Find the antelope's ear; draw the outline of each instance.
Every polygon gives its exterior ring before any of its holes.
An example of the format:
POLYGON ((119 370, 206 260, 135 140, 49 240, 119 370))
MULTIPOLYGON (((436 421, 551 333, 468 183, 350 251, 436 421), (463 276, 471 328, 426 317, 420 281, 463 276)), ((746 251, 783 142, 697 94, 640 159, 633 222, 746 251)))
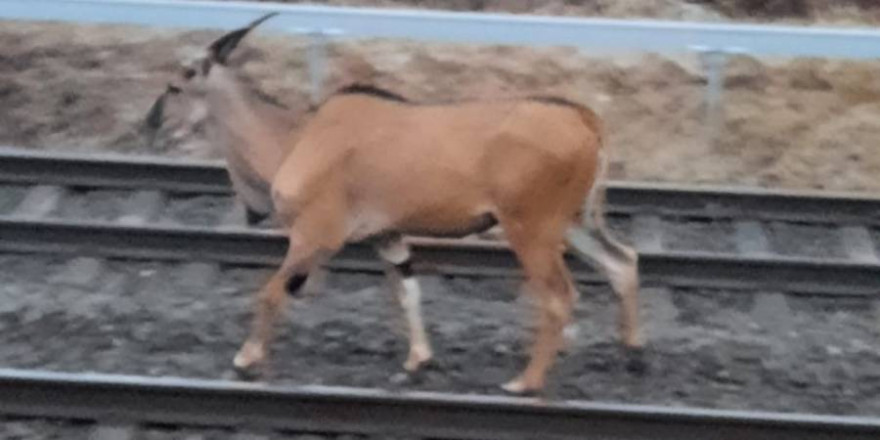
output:
POLYGON ((210 58, 212 61, 222 65, 225 64, 229 56, 239 43, 250 31, 263 22, 278 14, 278 12, 271 12, 257 19, 246 27, 230 32, 221 37, 210 45, 208 50, 210 58))

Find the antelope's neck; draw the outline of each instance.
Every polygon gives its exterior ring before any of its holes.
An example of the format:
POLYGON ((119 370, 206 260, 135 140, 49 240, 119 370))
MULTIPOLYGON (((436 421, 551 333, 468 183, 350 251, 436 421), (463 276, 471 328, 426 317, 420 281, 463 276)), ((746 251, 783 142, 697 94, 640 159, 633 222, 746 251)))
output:
POLYGON ((221 146, 230 166, 245 167, 241 172, 260 179, 267 183, 271 182, 286 155, 285 141, 292 125, 291 119, 282 108, 278 108, 262 102, 255 98, 244 94, 239 90, 228 90, 208 101, 217 127, 216 140, 221 146))

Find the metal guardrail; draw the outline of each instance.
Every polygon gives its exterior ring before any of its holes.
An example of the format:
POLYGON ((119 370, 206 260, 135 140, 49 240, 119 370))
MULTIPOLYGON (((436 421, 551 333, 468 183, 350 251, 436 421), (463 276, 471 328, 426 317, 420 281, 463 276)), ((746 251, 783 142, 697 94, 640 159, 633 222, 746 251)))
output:
POLYGON ((811 440, 815 439, 866 440, 880 438, 880 418, 753 412, 579 402, 549 402, 534 398, 458 395, 423 392, 392 392, 366 389, 314 386, 296 387, 174 378, 157 378, 117 375, 59 373, 0 369, 0 413, 34 417, 54 417, 101 421, 174 424, 233 428, 245 426, 284 430, 412 436, 453 439, 572 439, 595 438, 626 440, 731 439, 768 440, 811 440))
POLYGON ((262 26, 266 29, 286 32, 335 31, 352 38, 405 38, 425 40, 543 46, 548 45, 573 46, 597 51, 615 51, 630 50, 663 53, 680 52, 704 48, 708 50, 739 50, 755 55, 784 56, 808 56, 867 59, 880 57, 880 30, 856 29, 660 21, 656 20, 622 20, 595 18, 546 17, 541 16, 315 6, 256 2, 234 2, 146 0, 0 0, 0 19, 49 20, 89 23, 107 23, 211 29, 229 29, 239 27, 266 11, 279 11, 280 15, 262 26))

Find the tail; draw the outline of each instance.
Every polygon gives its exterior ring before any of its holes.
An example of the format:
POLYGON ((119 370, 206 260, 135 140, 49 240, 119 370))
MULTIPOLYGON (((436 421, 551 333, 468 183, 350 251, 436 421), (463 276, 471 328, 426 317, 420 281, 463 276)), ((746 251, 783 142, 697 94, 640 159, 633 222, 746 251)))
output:
POLYGON ((605 216, 606 190, 606 177, 608 166, 608 154, 601 147, 598 152, 598 164, 595 179, 576 221, 578 224, 572 225, 567 236, 568 243, 583 257, 589 260, 593 259, 592 255, 596 250, 597 243, 603 248, 605 253, 614 254, 618 259, 632 261, 634 265, 638 260, 638 254, 632 247, 623 244, 611 235, 606 225, 605 216))
POLYGON ((604 213, 604 209, 606 198, 606 179, 608 164, 607 153, 600 148, 598 155, 598 164, 595 177, 578 219, 578 222, 588 229, 604 229, 605 225, 604 213))
POLYGON ((588 229, 597 228, 604 228, 604 208, 606 188, 606 178, 608 166, 608 155, 604 147, 604 128, 601 118, 593 111, 587 107, 578 105, 577 110, 583 122, 597 137, 598 147, 598 162, 595 176, 586 200, 581 210, 577 216, 576 221, 588 229))
POLYGON ((601 118, 590 108, 582 105, 577 105, 576 108, 584 124, 597 136, 597 140, 601 150, 604 145, 604 139, 603 135, 604 131, 604 125, 601 118))

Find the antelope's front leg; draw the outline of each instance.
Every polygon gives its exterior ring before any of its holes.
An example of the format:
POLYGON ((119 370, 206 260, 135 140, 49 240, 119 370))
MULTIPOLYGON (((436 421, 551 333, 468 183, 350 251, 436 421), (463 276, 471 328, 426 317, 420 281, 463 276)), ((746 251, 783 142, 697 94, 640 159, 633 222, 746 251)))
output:
POLYGON ((403 241, 401 235, 393 235, 381 241, 376 247, 380 256, 391 265, 391 280, 395 285, 396 295, 405 315, 407 323, 409 339, 409 353, 404 364, 404 369, 410 372, 416 371, 433 357, 433 353, 424 326, 421 310, 421 289, 411 267, 411 256, 409 248, 403 241))
POLYGON ((408 324, 410 347, 408 357, 404 364, 404 368, 410 372, 417 371, 420 367, 431 359, 433 355, 424 327, 421 310, 421 291, 420 286, 417 280, 413 275, 402 279, 402 290, 398 292, 400 302, 404 310, 408 324))
POLYGON ((282 266, 271 278, 257 296, 256 305, 251 331, 249 336, 236 355, 233 362, 236 371, 242 378, 251 378, 257 375, 255 370, 268 359, 268 349, 273 333, 274 324, 286 304, 288 295, 293 296, 300 292, 307 279, 309 273, 315 263, 315 254, 314 247, 302 245, 291 240, 291 244, 282 266))
POLYGON ((249 336, 237 353, 233 361, 236 372, 243 378, 252 378, 256 376, 256 368, 264 363, 267 358, 268 349, 273 333, 274 323, 286 304, 287 291, 291 295, 298 293, 307 278, 307 274, 298 274, 288 277, 278 271, 258 294, 256 308, 251 331, 249 336))

